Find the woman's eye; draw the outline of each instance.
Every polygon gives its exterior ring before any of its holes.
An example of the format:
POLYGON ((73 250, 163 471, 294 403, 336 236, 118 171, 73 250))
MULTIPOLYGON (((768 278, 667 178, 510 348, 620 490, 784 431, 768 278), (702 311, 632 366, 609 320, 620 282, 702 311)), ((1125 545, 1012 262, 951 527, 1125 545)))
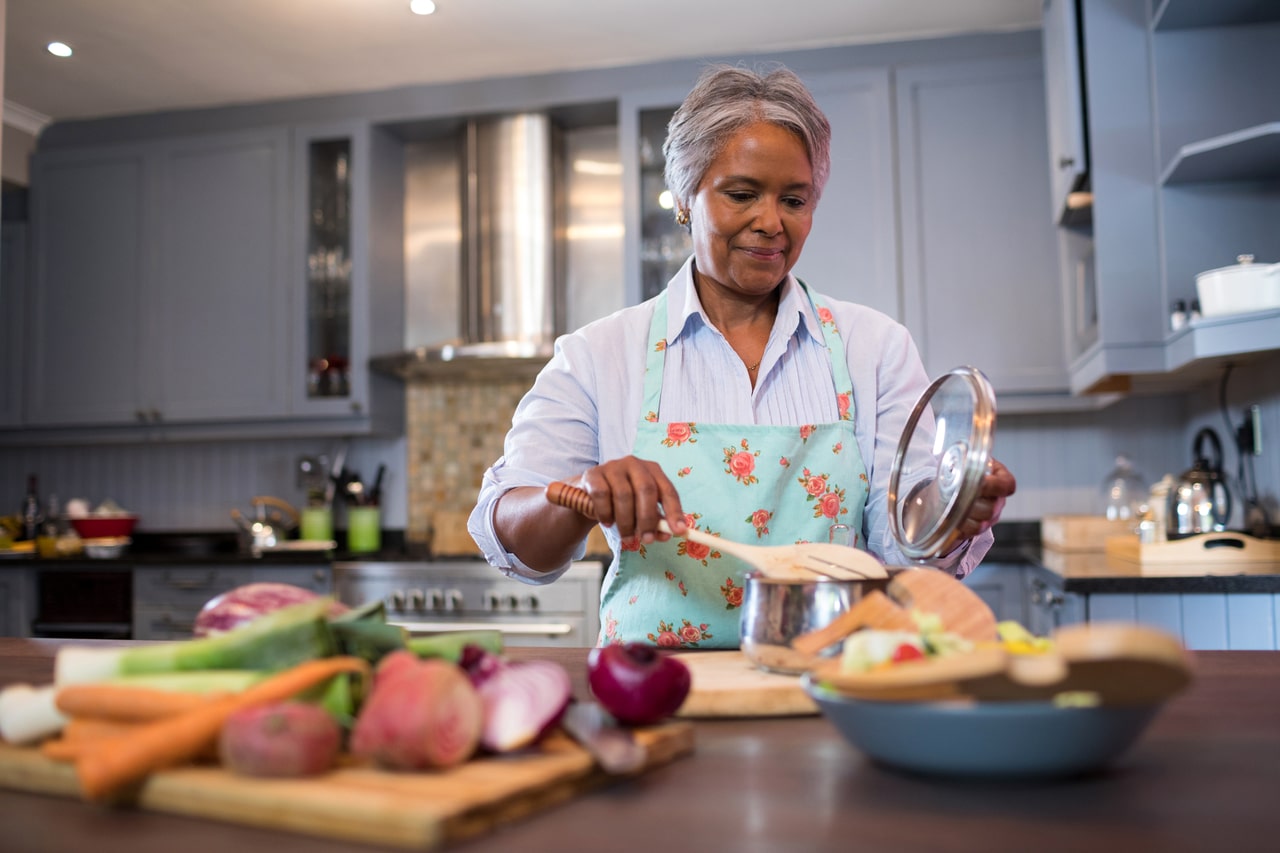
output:
POLYGON ((784 199, 784 203, 789 206, 796 209, 800 209, 806 206, 807 200, 803 198, 795 197, 789 197, 784 199))
POLYGON ((744 191, 732 191, 727 193, 728 197, 735 202, 746 202, 751 200, 754 196, 752 193, 744 191))

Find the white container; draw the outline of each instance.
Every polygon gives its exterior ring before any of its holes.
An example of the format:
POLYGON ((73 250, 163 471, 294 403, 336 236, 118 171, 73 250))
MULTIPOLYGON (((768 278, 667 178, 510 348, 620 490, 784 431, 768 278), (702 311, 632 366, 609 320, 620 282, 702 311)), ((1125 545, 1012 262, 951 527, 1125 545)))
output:
POLYGON ((1252 255, 1242 255, 1237 258, 1239 264, 1199 273, 1196 277, 1196 285, 1202 316, 1209 317, 1259 311, 1280 307, 1280 263, 1266 264, 1254 264, 1252 255))

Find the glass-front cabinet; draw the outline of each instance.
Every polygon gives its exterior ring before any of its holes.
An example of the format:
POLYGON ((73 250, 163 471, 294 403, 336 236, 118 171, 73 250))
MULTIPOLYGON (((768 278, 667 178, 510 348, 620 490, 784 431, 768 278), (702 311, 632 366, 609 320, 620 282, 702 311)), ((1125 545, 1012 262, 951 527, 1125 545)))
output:
POLYGON ((645 109, 639 112, 639 145, 637 156, 639 161, 641 232, 641 299, 648 299, 660 293, 686 260, 692 249, 691 237, 687 228, 676 223, 672 197, 665 184, 664 176, 665 160, 662 149, 668 124, 675 110, 673 106, 645 109))
POLYGON ((351 390, 352 263, 351 186, 352 138, 313 138, 306 144, 307 196, 305 313, 306 321, 305 341, 306 355, 305 393, 308 400, 349 398, 351 390))

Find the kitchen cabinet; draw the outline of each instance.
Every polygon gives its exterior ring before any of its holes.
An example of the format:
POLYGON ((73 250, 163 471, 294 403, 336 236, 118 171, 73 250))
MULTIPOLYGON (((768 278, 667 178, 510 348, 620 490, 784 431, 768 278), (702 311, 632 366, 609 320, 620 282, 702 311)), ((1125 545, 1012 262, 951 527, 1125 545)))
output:
POLYGON ((927 372, 934 377, 964 363, 980 367, 989 377, 1005 410, 1041 395, 1065 395, 1068 385, 1058 282, 1054 269, 1055 231, 1044 212, 1051 205, 1046 177, 1048 147, 1042 65, 1036 58, 1013 58, 918 65, 899 69, 896 75, 896 114, 900 180, 902 271, 905 322, 919 345, 927 372))
MULTIPOLYGON (((1280 95, 1273 84, 1275 52, 1280 48, 1280 11, 1272 4, 1233 2, 1205 4, 1187 0, 1099 0, 1081 6, 1083 115, 1092 203, 1091 222, 1084 228, 1063 228, 1060 234, 1060 280, 1068 322, 1069 367, 1073 392, 1121 390, 1156 377, 1164 389, 1203 380, 1205 369, 1241 356, 1280 349, 1280 310, 1206 319, 1174 331, 1168 322, 1171 304, 1195 299, 1195 273, 1235 263, 1239 254, 1253 254, 1261 260, 1280 258, 1280 233, 1271 225, 1280 218, 1280 146, 1276 145, 1280 95)), ((1052 2, 1046 8, 1046 39, 1054 25, 1052 2)), ((1075 107, 1051 99, 1050 108, 1067 110, 1075 107)), ((1050 123, 1068 123, 1070 116, 1055 116, 1050 123)))
POLYGON ((28 230, 25 222, 5 221, 0 229, 0 427, 17 425, 21 418, 21 400, 23 384, 24 320, 24 307, 27 294, 26 269, 26 243, 28 230))
POLYGON ((1072 193, 1086 191, 1088 178, 1088 152, 1085 126, 1084 90, 1080 62, 1079 0, 1044 0, 1042 33, 1051 184, 1051 214, 1056 222, 1075 220, 1078 208, 1068 203, 1072 193))
POLYGON ((0 568, 0 636, 9 637, 29 637, 32 619, 31 606, 34 597, 32 587, 31 573, 29 569, 11 566, 0 568))
POLYGON ((287 197, 286 134, 273 130, 141 144, 114 149, 37 154, 33 164, 35 275, 31 313, 31 370, 24 421, 28 427, 117 426, 268 417, 282 413, 283 339, 279 332, 289 305, 280 283, 285 271, 287 197))
POLYGON ((331 569, 327 564, 279 566, 266 564, 141 566, 134 569, 133 640, 170 640, 191 638, 195 618, 205 603, 219 594, 251 582, 279 582, 302 587, 323 595, 332 593, 331 569))
POLYGON ((404 145, 384 130, 359 121, 336 124, 298 127, 294 130, 293 166, 296 191, 292 234, 294 265, 292 276, 296 331, 288 357, 288 396, 295 414, 306 419, 343 418, 354 431, 402 431, 404 385, 367 369, 372 349, 395 350, 404 344, 404 145))
POLYGON ((1162 629, 1180 638, 1184 645, 1190 650, 1276 650, 1280 612, 1280 594, 1270 593, 1093 593, 1087 596, 1087 617, 1089 621, 1121 620, 1138 622, 1162 629))

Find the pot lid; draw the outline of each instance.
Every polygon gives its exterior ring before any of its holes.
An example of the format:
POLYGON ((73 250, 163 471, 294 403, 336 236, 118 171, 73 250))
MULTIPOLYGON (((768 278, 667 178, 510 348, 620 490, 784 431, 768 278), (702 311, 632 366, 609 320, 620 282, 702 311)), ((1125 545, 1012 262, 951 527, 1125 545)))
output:
POLYGON ((982 477, 986 473, 995 430, 996 396, 987 378, 976 368, 965 366, 952 370, 932 382, 915 405, 902 434, 891 470, 888 495, 888 508, 892 535, 906 556, 923 561, 949 552, 959 527, 978 495, 982 477))

